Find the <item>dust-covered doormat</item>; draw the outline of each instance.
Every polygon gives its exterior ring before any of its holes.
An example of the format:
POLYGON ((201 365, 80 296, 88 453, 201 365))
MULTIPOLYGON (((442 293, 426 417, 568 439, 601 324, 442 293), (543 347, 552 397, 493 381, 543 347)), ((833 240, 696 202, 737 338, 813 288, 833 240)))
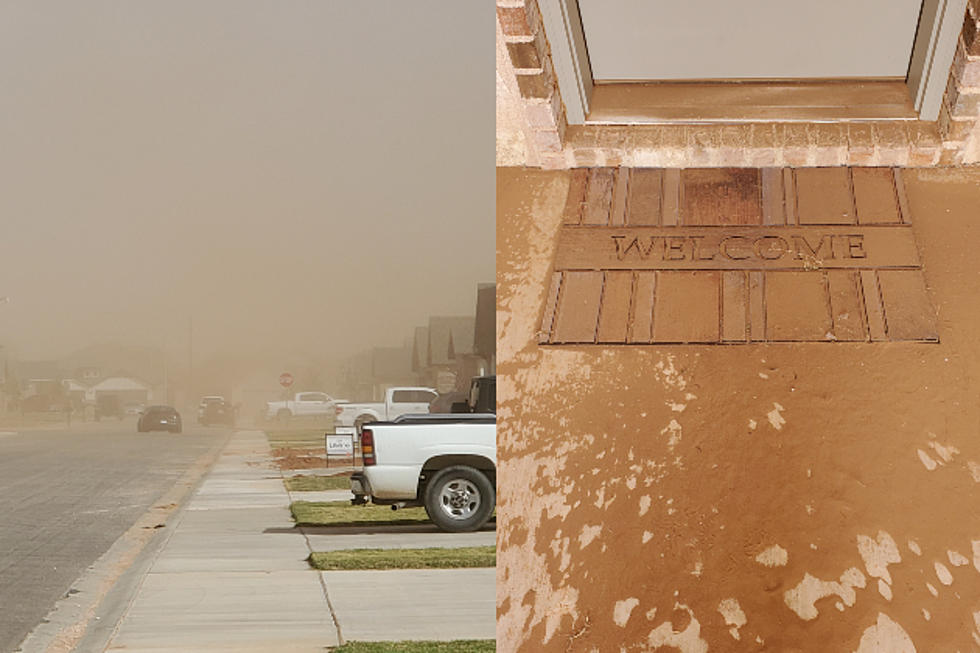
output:
POLYGON ((539 337, 541 344, 600 344, 800 342, 939 342, 935 314, 928 297, 899 168, 671 169, 594 168, 573 170, 539 337))

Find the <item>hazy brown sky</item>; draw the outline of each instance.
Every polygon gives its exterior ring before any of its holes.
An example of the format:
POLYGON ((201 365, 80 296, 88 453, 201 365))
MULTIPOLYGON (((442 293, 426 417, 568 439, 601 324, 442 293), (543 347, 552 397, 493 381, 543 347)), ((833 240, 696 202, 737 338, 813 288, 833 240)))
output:
POLYGON ((477 283, 494 280, 492 3, 451 0, 321 0, 5 1, 0 4, 0 290, 11 301, 0 306, 0 342, 18 356, 47 359, 93 342, 116 341, 184 348, 189 315, 193 317, 197 352, 284 350, 340 354, 378 344, 398 344, 431 315, 472 313, 477 283))

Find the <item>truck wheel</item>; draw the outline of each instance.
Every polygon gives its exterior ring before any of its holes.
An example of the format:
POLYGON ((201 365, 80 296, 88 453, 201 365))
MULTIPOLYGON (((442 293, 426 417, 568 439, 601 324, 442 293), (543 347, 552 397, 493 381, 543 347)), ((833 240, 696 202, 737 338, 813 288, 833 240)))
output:
POLYGON ((426 486, 424 507, 432 522, 443 531, 452 532, 462 532, 475 531, 485 524, 495 507, 495 489, 486 476, 476 469, 465 466, 453 466, 441 470, 426 486))
POLYGON ((280 409, 277 414, 277 419, 279 423, 284 425, 289 423, 292 416, 291 412, 287 409, 280 409))

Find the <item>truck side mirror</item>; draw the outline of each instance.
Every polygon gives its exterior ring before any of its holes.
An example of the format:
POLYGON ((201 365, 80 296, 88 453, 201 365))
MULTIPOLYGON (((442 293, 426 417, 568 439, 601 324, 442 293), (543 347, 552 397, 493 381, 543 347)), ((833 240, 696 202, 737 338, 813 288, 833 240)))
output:
POLYGON ((451 404, 450 413, 470 413, 469 404, 465 401, 461 401, 459 402, 454 402, 451 404))

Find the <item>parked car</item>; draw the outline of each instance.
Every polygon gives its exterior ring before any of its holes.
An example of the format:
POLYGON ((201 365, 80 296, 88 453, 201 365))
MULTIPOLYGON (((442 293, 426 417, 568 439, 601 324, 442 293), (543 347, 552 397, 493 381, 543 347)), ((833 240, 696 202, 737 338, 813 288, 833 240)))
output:
POLYGON ((322 392, 301 392, 295 394, 293 399, 283 401, 267 402, 265 416, 267 420, 276 419, 284 424, 294 417, 331 415, 335 410, 335 406, 343 400, 336 400, 322 392))
POLYGON ((351 475, 352 504, 372 503, 391 506, 396 509, 423 505, 432 522, 444 532, 476 531, 489 520, 495 507, 496 487, 496 417, 492 414, 403 415, 397 422, 380 422, 367 424, 361 429, 360 444, 363 467, 351 475))
POLYGON ((473 377, 468 395, 458 402, 454 402, 451 407, 451 413, 496 413, 496 375, 473 377))
POLYGON ((206 426, 215 425, 235 426, 236 410, 234 405, 227 401, 221 401, 211 401, 207 403, 203 414, 199 418, 199 423, 206 426))
POLYGON ((125 416, 138 416, 142 414, 145 410, 145 404, 141 403, 128 403, 124 405, 123 409, 125 416))
POLYGON ((206 396, 202 397, 198 405, 197 414, 197 419, 199 423, 203 423, 202 420, 205 416, 205 414, 209 405, 215 403, 223 403, 225 400, 223 396, 211 395, 213 396, 206 396))
POLYGON ((429 404, 439 396, 435 389, 426 387, 394 387, 386 390, 384 402, 360 403, 349 402, 336 405, 336 426, 338 431, 353 428, 359 431, 363 424, 381 421, 391 421, 401 415, 410 414, 429 413, 429 404))
POLYGON ((168 431, 174 433, 182 433, 182 420, 177 410, 171 406, 157 405, 148 407, 140 417, 137 424, 137 432, 160 431, 168 431))

